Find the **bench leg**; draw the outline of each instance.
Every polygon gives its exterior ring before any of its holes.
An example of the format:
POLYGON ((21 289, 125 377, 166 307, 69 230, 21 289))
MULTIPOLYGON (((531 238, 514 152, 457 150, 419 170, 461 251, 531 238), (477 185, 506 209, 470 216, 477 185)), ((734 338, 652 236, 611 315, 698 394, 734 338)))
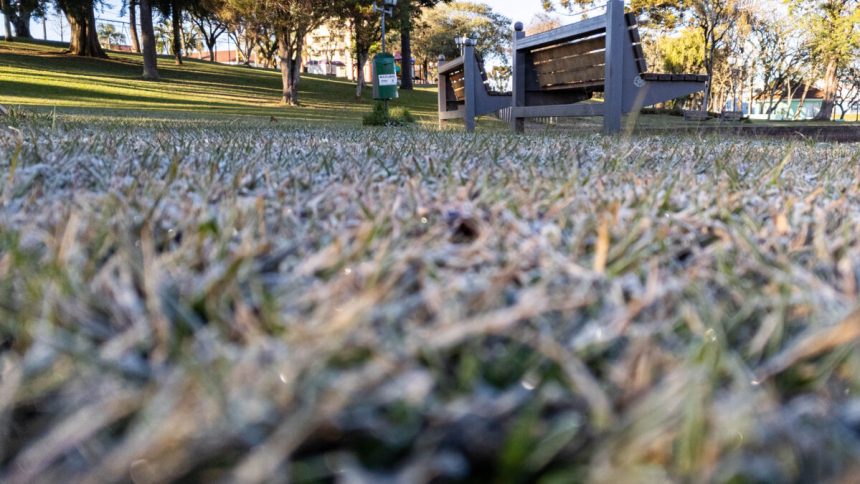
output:
POLYGON ((464 54, 464 84, 465 110, 464 119, 467 133, 474 133, 476 125, 475 121, 477 113, 477 88, 478 82, 482 84, 479 69, 475 55, 475 48, 473 40, 467 39, 465 43, 464 54))
POLYGON ((607 5, 606 19, 607 23, 605 57, 606 55, 605 70, 605 78, 604 101, 605 105, 604 120, 604 134, 614 134, 621 131, 622 116, 624 57, 624 46, 625 42, 629 44, 628 31, 624 15, 624 3, 620 0, 610 0, 607 5))
POLYGON ((520 21, 515 24, 515 31, 513 36, 512 49, 513 53, 512 72, 511 127, 514 133, 524 133, 524 119, 516 116, 517 107, 525 106, 525 87, 526 53, 517 49, 517 42, 525 37, 524 26, 520 21))
POLYGON ((512 113, 511 122, 511 127, 513 132, 519 134, 524 133, 524 126, 525 118, 520 118, 514 117, 512 113))
POLYGON ((447 90, 448 76, 442 73, 441 67, 445 62, 445 57, 440 55, 438 59, 438 65, 437 63, 438 73, 437 85, 438 91, 438 107, 439 117, 438 124, 439 129, 444 128, 444 120, 441 114, 447 110, 447 90))

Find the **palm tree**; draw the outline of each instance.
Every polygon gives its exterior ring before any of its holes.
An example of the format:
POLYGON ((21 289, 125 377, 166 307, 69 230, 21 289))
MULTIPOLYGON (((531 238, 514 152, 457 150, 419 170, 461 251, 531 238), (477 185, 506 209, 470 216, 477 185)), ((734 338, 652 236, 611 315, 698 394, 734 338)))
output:
POLYGON ((172 48, 172 44, 171 40, 172 36, 172 28, 170 24, 167 20, 161 20, 163 21, 156 25, 154 31, 156 39, 157 51, 162 54, 169 53, 172 48))
POLYGON ((126 15, 126 8, 129 21, 129 29, 131 40, 131 47, 133 52, 137 53, 141 52, 140 42, 137 30, 138 29, 137 22, 137 10, 138 0, 123 0, 122 7, 120 11, 120 15, 126 15))
POLYGON ((108 50, 111 50, 113 45, 121 45, 125 43, 125 35, 117 31, 113 24, 104 23, 99 25, 98 30, 98 37, 103 46, 108 50))

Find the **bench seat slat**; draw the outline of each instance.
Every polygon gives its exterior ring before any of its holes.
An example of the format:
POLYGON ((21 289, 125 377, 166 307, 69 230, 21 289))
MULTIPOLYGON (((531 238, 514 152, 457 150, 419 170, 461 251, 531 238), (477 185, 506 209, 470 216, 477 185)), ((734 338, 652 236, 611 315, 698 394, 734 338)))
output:
POLYGON ((541 92, 564 91, 576 92, 587 91, 591 92, 596 91, 600 91, 604 85, 604 79, 594 81, 582 81, 575 84, 567 84, 548 86, 543 86, 538 89, 527 90, 527 92, 541 92))
POLYGON ((601 51, 588 54, 575 57, 571 57, 541 64, 535 65, 535 70, 538 76, 555 72, 573 71, 573 75, 577 70, 605 64, 605 54, 601 51))
POLYGON ((605 66, 594 66, 587 68, 571 71, 552 72, 538 75, 538 81, 541 87, 546 87, 560 85, 574 85, 589 82, 598 82, 602 84, 605 76, 605 66))
POLYGON ((687 74, 671 74, 649 73, 644 73, 640 75, 644 81, 665 82, 707 82, 707 75, 687 74))
POLYGON ((605 35, 602 36, 576 42, 563 44, 549 48, 536 51, 532 53, 532 61, 537 65, 570 57, 574 57, 588 54, 597 51, 605 50, 605 35))
POLYGON ((448 79, 451 87, 453 91, 454 96, 457 101, 463 101, 465 98, 465 77, 463 71, 457 71, 448 75, 448 79))

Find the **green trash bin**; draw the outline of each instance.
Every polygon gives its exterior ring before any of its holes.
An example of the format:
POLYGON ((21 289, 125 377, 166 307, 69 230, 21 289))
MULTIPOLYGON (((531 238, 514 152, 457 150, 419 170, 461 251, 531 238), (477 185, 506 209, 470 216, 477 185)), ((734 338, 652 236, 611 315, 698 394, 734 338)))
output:
POLYGON ((375 100, 390 100, 398 98, 398 86, 397 77, 395 69, 395 59, 393 55, 385 53, 381 53, 376 55, 373 60, 373 96, 375 100))

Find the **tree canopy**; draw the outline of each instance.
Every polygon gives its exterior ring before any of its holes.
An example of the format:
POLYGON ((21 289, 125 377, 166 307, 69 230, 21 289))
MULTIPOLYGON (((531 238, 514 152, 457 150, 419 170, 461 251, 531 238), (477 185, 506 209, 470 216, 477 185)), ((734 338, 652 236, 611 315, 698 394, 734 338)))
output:
POLYGON ((337 2, 322 2, 315 0, 225 0, 225 8, 230 15, 241 18, 246 22, 258 28, 265 26, 271 30, 277 40, 283 84, 282 97, 283 102, 290 105, 299 105, 299 86, 302 55, 306 35, 328 18, 336 11, 337 2))
POLYGON ((792 15, 807 34, 806 39, 813 58, 817 60, 817 66, 824 72, 824 99, 821 110, 815 118, 828 121, 832 117, 839 85, 840 71, 846 69, 857 56, 860 48, 860 0, 785 0, 792 15))
POLYGON ((477 40, 476 50, 485 57, 492 57, 500 63, 506 64, 511 41, 511 20, 493 10, 488 5, 461 1, 457 1, 449 4, 444 4, 426 12, 421 18, 414 40, 416 53, 419 58, 434 63, 440 54, 450 59, 460 55, 454 40, 455 36, 468 36, 477 40))

